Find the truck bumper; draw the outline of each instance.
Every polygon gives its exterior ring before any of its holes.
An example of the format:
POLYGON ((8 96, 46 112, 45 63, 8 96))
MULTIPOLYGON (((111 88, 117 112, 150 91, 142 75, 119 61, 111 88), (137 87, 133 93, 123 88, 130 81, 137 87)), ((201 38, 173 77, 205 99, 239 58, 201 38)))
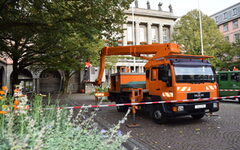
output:
POLYGON ((219 103, 216 99, 215 101, 196 102, 188 103, 166 103, 161 106, 163 107, 162 110, 163 111, 162 113, 166 116, 170 116, 168 117, 175 116, 180 116, 196 114, 202 114, 208 112, 215 112, 219 110, 219 103))

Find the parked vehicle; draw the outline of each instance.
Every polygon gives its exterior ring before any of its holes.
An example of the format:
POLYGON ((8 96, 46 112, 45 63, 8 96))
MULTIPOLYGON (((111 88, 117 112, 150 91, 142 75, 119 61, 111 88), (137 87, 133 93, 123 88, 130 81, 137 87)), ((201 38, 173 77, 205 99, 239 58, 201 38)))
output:
MULTIPOLYGON (((167 43, 163 44, 141 45, 131 46, 109 47, 103 48, 101 52, 101 59, 99 75, 95 85, 100 85, 104 70, 105 56, 116 55, 130 55, 143 58, 144 59, 149 60, 145 67, 146 73, 142 74, 127 71, 129 69, 123 69, 127 72, 121 72, 111 75, 111 87, 109 90, 109 100, 114 101, 118 104, 140 102, 147 102, 162 101, 165 103, 150 105, 142 105, 138 108, 149 112, 153 118, 155 122, 160 123, 164 122, 167 118, 171 117, 187 115, 191 115, 193 118, 198 119, 202 118, 206 112, 215 112, 219 110, 219 103, 217 100, 195 101, 187 102, 179 101, 168 103, 166 102, 173 100, 179 100, 194 99, 218 97, 218 89, 217 83, 215 80, 215 75, 211 65, 207 59, 213 57, 209 56, 180 54, 180 50, 178 45, 174 43, 167 43), (151 54, 155 55, 152 57, 146 57, 146 54, 151 54)), ((125 111, 128 106, 123 106, 116 108, 120 111, 125 111)))
MULTIPOLYGON (((220 92, 219 93, 220 96, 235 96, 240 95, 240 91, 229 91, 231 90, 240 90, 240 71, 219 71, 218 74, 217 79, 218 77, 219 88, 220 92), (228 90, 228 91, 224 91, 224 90, 228 90)), ((240 98, 238 98, 239 103, 240 102, 240 98)))

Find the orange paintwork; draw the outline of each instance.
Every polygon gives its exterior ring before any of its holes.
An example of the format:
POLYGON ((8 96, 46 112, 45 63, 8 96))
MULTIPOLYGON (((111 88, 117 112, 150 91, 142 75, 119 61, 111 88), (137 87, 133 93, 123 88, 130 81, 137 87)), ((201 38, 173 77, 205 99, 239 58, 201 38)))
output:
POLYGON ((118 55, 130 55, 143 58, 148 60, 156 58, 174 54, 179 54, 180 52, 179 46, 177 44, 173 43, 167 43, 163 44, 158 44, 144 45, 126 46, 110 47, 106 47, 102 49, 100 59, 100 68, 98 77, 95 83, 97 86, 101 85, 102 81, 103 74, 105 67, 105 56, 118 55), (141 54, 154 54, 156 55, 152 58, 149 58, 141 56, 141 54))
POLYGON ((145 74, 141 74, 125 73, 117 73, 119 74, 112 75, 111 78, 111 87, 110 91, 120 91, 120 86, 121 84, 125 84, 129 82, 140 81, 146 81, 146 77, 145 74))
POLYGON ((149 95, 155 95, 159 96, 164 100, 168 101, 169 100, 182 100, 187 99, 187 93, 196 92, 194 93, 201 92, 210 92, 210 97, 218 97, 218 88, 217 83, 201 83, 197 84, 187 83, 176 83, 174 69, 169 59, 171 58, 188 59, 197 59, 203 60, 208 58, 212 58, 211 56, 195 55, 186 55, 180 54, 180 50, 178 45, 174 43, 167 43, 163 44, 141 45, 131 46, 109 47, 102 48, 100 67, 99 75, 96 81, 96 85, 100 85, 102 80, 103 73, 105 64, 105 56, 116 55, 130 55, 143 58, 150 61, 145 65, 145 70, 149 70, 149 78, 146 79, 146 76, 132 73, 120 73, 116 74, 111 77, 111 87, 110 91, 119 91, 124 89, 120 89, 120 85, 135 81, 146 81, 146 88, 149 92, 149 95), (169 65, 172 77, 172 87, 167 86, 167 83, 160 80, 158 80, 158 70, 153 68, 162 65, 169 65), (153 58, 145 57, 141 56, 141 54, 154 54, 153 58))

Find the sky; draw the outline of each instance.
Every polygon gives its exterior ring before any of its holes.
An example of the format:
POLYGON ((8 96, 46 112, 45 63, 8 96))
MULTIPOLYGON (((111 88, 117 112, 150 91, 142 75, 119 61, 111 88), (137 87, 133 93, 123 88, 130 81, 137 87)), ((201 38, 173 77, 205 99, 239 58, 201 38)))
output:
MULTIPOLYGON (((174 15, 179 16, 179 17, 194 9, 197 9, 198 7, 198 1, 199 1, 200 10, 205 14, 206 14, 209 16, 235 4, 239 2, 240 2, 239 0, 153 0, 149 0, 151 8, 152 9, 158 9, 158 4, 159 2, 163 3, 162 7, 163 11, 169 11, 169 9, 168 7, 170 3, 172 6, 174 15)), ((146 4, 148 0, 138 0, 139 4, 139 8, 146 8, 147 6, 146 4)))

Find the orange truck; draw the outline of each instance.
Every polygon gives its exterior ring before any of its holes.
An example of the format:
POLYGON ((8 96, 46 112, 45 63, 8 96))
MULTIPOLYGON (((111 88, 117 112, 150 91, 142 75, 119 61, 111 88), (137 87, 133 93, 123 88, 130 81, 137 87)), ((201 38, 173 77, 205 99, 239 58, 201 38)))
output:
MULTIPOLYGON (((189 115, 196 119, 200 119, 204 116, 206 112, 215 112, 219 110, 219 102, 216 100, 194 101, 179 101, 181 100, 196 99, 218 97, 218 86, 215 78, 215 74, 210 63, 206 60, 213 57, 209 56, 180 54, 180 50, 179 45, 172 43, 167 43, 163 44, 139 45, 132 46, 104 47, 101 52, 100 68, 99 75, 96 81, 96 85, 101 85, 105 63, 105 56, 118 55, 130 55, 148 60, 145 66, 145 73, 139 73, 129 72, 128 69, 120 69, 120 72, 111 75, 111 83, 110 88, 107 94, 101 94, 104 95, 108 95, 108 99, 117 103, 115 104, 146 102, 163 101, 164 103, 149 105, 142 105, 132 108, 142 109, 149 112, 155 122, 160 123, 165 122, 167 118, 178 116, 189 115), (177 102, 167 102, 175 100, 177 102), (146 57, 151 56, 153 57, 146 57)), ((116 107, 118 111, 127 111, 127 106, 116 107)))

